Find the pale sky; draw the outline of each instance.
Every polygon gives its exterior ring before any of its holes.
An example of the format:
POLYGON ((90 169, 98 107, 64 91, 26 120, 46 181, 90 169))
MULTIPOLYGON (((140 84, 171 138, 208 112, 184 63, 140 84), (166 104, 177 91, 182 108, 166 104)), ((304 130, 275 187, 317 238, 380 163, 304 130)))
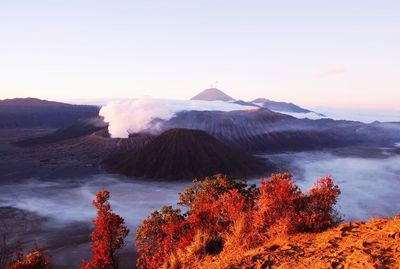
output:
POLYGON ((247 100, 262 97, 274 100, 291 101, 304 106, 320 106, 366 108, 385 108, 396 109, 400 107, 400 0, 334 0, 301 0, 258 1, 246 0, 180 0, 105 1, 99 0, 25 0, 0 0, 0 99, 27 96, 56 100, 99 98, 133 98, 145 95, 162 98, 188 99, 218 80, 218 87, 235 98, 247 100))

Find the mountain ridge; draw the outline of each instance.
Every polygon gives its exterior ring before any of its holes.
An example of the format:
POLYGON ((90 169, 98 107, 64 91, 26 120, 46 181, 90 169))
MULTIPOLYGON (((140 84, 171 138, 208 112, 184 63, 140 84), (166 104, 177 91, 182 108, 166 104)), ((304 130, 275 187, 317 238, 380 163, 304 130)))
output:
POLYGON ((0 100, 0 105, 19 106, 75 106, 75 105, 62 102, 46 100, 32 97, 27 97, 25 98, 14 98, 4 99, 0 100))
POLYGON ((262 106, 271 110, 284 111, 288 112, 301 113, 309 113, 313 112, 313 111, 303 108, 291 102, 275 101, 270 100, 265 98, 258 98, 251 101, 251 103, 262 104, 262 106))
POLYGON ((28 97, 30 98, 19 98, 0 100, 0 118, 2 119, 0 123, 0 128, 59 128, 79 120, 98 116, 99 111, 99 107, 87 105, 77 105, 65 103, 44 100, 28 97))

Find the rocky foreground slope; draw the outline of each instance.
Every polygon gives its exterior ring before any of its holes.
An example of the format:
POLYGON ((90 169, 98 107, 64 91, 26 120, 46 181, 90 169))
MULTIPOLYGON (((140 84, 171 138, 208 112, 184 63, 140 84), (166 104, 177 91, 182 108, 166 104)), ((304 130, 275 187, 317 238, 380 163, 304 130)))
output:
POLYGON ((284 238, 278 238, 269 242, 266 242, 263 246, 243 252, 224 254, 223 252, 217 256, 211 257, 207 257, 204 261, 198 268, 318 268, 400 268, 400 214, 392 219, 385 219, 381 218, 373 219, 367 222, 350 222, 342 224, 336 228, 321 233, 313 234, 299 234, 284 238))

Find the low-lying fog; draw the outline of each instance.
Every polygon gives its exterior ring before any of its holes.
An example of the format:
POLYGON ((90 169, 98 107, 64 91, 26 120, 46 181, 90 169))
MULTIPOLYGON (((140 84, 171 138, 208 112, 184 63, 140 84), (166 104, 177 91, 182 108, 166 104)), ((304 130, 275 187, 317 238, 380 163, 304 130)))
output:
MULTIPOLYGON (((32 212, 47 219, 41 223, 48 231, 40 235, 33 233, 31 237, 41 245, 47 245, 56 262, 62 263, 69 260, 68 255, 74 258, 74 264, 78 263, 83 256, 88 255, 88 246, 87 241, 77 243, 71 242, 70 247, 65 247, 62 238, 67 237, 73 238, 78 231, 87 237, 90 233, 89 225, 96 212, 91 203, 96 192, 104 188, 111 191, 111 203, 115 212, 123 216, 131 230, 129 237, 129 250, 133 250, 132 245, 135 227, 151 212, 167 204, 175 205, 178 199, 178 194, 191 183, 167 183, 133 179, 112 175, 101 174, 79 179, 46 181, 35 179, 28 179, 14 184, 2 185, 0 189, 0 207, 8 206, 32 212), (77 252, 78 245, 85 250, 77 252), (83 225, 87 229, 77 229, 83 225), (55 244, 57 237, 60 242, 55 244), (52 245, 47 241, 52 239, 52 245)), ((340 157, 321 152, 305 152, 307 153, 281 154, 269 156, 270 159, 283 164, 293 173, 297 182, 304 191, 313 185, 316 179, 330 174, 342 191, 340 202, 340 211, 344 216, 346 220, 357 219, 366 219, 376 216, 391 216, 400 211, 400 155, 393 154, 383 158, 370 158, 340 157)))
POLYGON ((339 210, 346 220, 366 220, 371 218, 380 216, 384 217, 393 215, 400 212, 400 197, 399 193, 400 183, 400 155, 394 155, 383 158, 338 157, 328 153, 316 152, 305 152, 307 153, 284 154, 274 156, 282 163, 289 163, 288 169, 294 176, 298 184, 304 192, 311 188, 317 179, 329 175, 340 188, 341 192, 339 203, 339 210))
POLYGON ((114 210, 123 216, 129 225, 135 225, 145 218, 150 212, 166 204, 176 203, 178 199, 177 193, 181 191, 186 186, 190 184, 175 183, 149 182, 129 179, 121 176, 101 174, 78 180, 41 181, 36 179, 31 179, 21 183, 2 186, 0 190, 0 206, 10 206, 34 212, 40 215, 45 216, 50 218, 59 224, 77 221, 89 221, 95 217, 96 212, 91 203, 94 198, 97 191, 104 189, 110 190, 111 196, 110 200, 114 210))
POLYGON ((103 189, 108 189, 111 193, 111 203, 115 212, 123 216, 131 232, 127 239, 127 245, 124 251, 124 264, 134 264, 134 250, 133 245, 136 226, 153 211, 167 204, 175 204, 178 200, 178 194, 191 183, 167 183, 129 179, 121 176, 101 174, 82 179, 45 181, 36 179, 28 179, 15 184, 1 185, 0 190, 0 207, 12 207, 34 213, 34 216, 23 216, 19 213, 12 213, 0 211, 0 219, 5 218, 8 225, 5 229, 0 228, 0 235, 6 230, 8 238, 19 240, 27 250, 36 244, 42 247, 46 247, 47 251, 52 257, 53 262, 58 265, 62 265, 68 268, 77 267, 83 258, 90 258, 89 238, 91 231, 91 220, 95 217, 96 211, 91 204, 96 192, 103 189), (24 226, 24 228, 14 229, 13 225, 24 226))

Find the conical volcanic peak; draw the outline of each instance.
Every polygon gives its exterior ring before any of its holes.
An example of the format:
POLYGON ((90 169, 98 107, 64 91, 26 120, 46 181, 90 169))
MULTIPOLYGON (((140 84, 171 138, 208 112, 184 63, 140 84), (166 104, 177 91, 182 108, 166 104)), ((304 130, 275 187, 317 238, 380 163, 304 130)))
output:
POLYGON ((228 174, 239 177, 246 176, 262 176, 266 170, 272 171, 274 167, 270 164, 232 148, 203 131, 198 130, 180 129, 172 129, 166 131, 144 146, 141 150, 129 152, 108 158, 104 163, 107 170, 129 176, 137 177, 142 176, 148 178, 153 178, 184 179, 189 180, 219 173, 228 174))
POLYGON ((203 91, 190 99, 192 100, 196 100, 213 101, 233 101, 234 99, 220 90, 216 88, 210 88, 203 91))

